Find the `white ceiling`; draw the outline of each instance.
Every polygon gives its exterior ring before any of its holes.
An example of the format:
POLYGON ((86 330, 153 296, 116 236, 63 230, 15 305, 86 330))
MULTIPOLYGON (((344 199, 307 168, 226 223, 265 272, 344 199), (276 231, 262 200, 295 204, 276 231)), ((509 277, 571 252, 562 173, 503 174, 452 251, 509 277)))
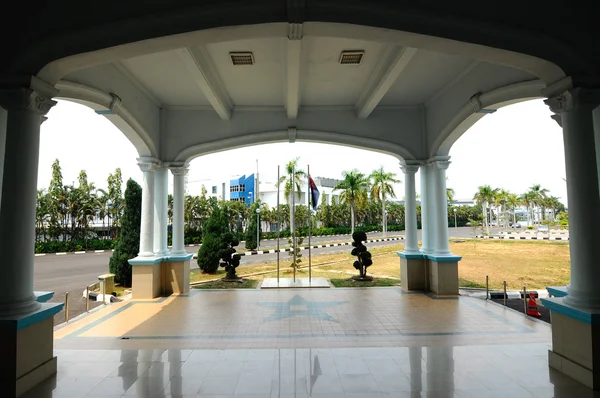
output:
MULTIPOLYGON (((123 60, 121 64, 131 73, 136 84, 149 92, 164 106, 209 106, 219 104, 234 106, 282 107, 286 104, 287 70, 287 37, 273 37, 216 43, 190 48, 191 53, 204 58, 201 62, 191 63, 192 67, 197 64, 213 71, 190 71, 190 63, 183 63, 181 49, 157 53, 123 60), (229 56, 229 52, 253 52, 255 65, 233 66, 229 56), (208 79, 202 84, 198 82, 198 76, 204 76, 208 79)), ((387 50, 393 49, 388 43, 351 39, 308 36, 302 39, 300 69, 300 90, 301 106, 355 106, 363 93, 378 87, 376 80, 383 77, 390 61, 387 50), (360 65, 340 65, 339 60, 341 52, 347 50, 361 50, 365 52, 360 65)), ((396 79, 389 89, 380 101, 379 105, 415 105, 425 103, 471 65, 473 60, 462 56, 448 55, 425 50, 417 50, 396 79)))
POLYGON ((138 57, 122 60, 121 63, 135 78, 142 86, 146 89, 163 105, 192 106, 209 106, 210 104, 206 97, 197 85, 192 82, 190 74, 182 62, 179 56, 173 51, 166 51, 138 57))
POLYGON ((387 44, 359 40, 332 38, 323 38, 305 37, 303 45, 304 59, 306 68, 301 80, 302 105, 320 106, 329 105, 354 105, 365 88, 374 70, 385 50, 387 44), (364 50, 365 52, 360 65, 340 65, 339 60, 341 52, 347 50, 364 50))
POLYGON ((465 70, 474 60, 462 56, 450 55, 424 50, 418 50, 396 81, 382 99, 380 105, 415 105, 425 103, 465 70))
POLYGON ((239 106, 281 106, 284 88, 283 84, 285 77, 285 50, 286 38, 267 38, 259 40, 246 40, 206 45, 208 52, 234 105, 239 106), (253 52, 255 65, 242 65, 234 66, 231 61, 229 52, 253 52))

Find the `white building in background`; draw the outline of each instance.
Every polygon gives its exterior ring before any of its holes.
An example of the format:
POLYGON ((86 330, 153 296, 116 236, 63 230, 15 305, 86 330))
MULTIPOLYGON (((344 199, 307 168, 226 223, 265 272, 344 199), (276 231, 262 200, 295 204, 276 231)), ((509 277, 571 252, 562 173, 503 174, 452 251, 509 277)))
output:
MULTIPOLYGON (((196 181, 188 181, 187 186, 187 191, 189 195, 200 196, 203 185, 206 189, 208 197, 213 197, 219 200, 231 200, 231 185, 230 181, 204 179, 196 181)), ((324 177, 313 177, 320 194, 318 205, 325 199, 329 205, 334 198, 339 202, 340 191, 332 189, 342 180, 324 177)), ((260 181, 259 188, 259 199, 271 208, 277 207, 277 185, 276 181, 260 181)), ((307 194, 308 190, 308 185, 306 181, 301 186, 300 198, 296 197, 296 205, 302 204, 306 205, 308 200, 307 194)), ((284 186, 282 185, 280 189, 279 199, 281 205, 288 203, 284 195, 284 186)), ((251 198, 251 203, 254 199, 254 192, 250 191, 246 192, 251 198)), ((247 179, 254 179, 254 174, 247 175, 247 179)), ((248 189, 254 189, 249 187, 248 189)))

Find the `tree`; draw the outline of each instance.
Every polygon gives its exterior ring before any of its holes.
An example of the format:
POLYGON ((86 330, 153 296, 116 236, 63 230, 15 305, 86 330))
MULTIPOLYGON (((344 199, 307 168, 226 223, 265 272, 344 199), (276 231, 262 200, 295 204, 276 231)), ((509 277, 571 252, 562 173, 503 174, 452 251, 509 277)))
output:
POLYGON ((452 188, 447 188, 446 191, 447 200, 449 204, 452 204, 454 201, 455 194, 455 190, 452 188))
POLYGON ((125 194, 124 209, 121 224, 122 228, 117 240, 115 248, 109 262, 109 269, 111 273, 115 274, 115 282, 119 283, 123 286, 131 287, 132 277, 132 271, 131 266, 128 261, 138 255, 139 249, 141 217, 142 188, 132 179, 128 179, 125 194))
POLYGON ((372 180, 371 193, 371 197, 381 202, 382 231, 386 231, 386 219, 385 215, 386 207, 386 195, 394 199, 396 196, 392 186, 393 183, 400 183, 401 181, 395 178, 397 174, 390 172, 385 172, 382 166, 380 168, 375 170, 371 173, 370 178, 372 180))
POLYGON ((360 271, 359 277, 353 277, 354 280, 365 281, 371 281, 372 277, 367 276, 367 268, 373 264, 372 257, 371 253, 367 249, 367 247, 362 243, 367 240, 367 234, 363 231, 357 231, 352 234, 352 240, 353 238, 352 246, 354 247, 351 252, 351 255, 356 256, 357 260, 353 264, 354 268, 360 271))
POLYGON ((482 207, 484 226, 486 228, 486 232, 489 236, 489 226, 488 209, 489 205, 493 202, 493 199, 495 195, 495 190, 488 185, 478 187, 478 192, 474 195, 473 199, 477 201, 482 207))
POLYGON ((239 254, 235 254, 237 249, 233 248, 238 245, 239 241, 232 236, 231 232, 227 232, 220 237, 224 246, 221 250, 220 255, 221 261, 220 266, 224 268, 226 272, 226 277, 222 280, 229 281, 238 281, 241 279, 236 274, 236 269, 240 263, 241 257, 239 254))
POLYGON ((290 231, 293 233, 295 226, 295 208, 291 206, 292 200, 292 192, 296 192, 299 201, 301 198, 301 186, 306 177, 306 173, 298 167, 299 158, 295 158, 286 164, 284 170, 284 174, 279 178, 278 185, 284 184, 284 195, 289 205, 290 203, 290 231))
POLYGON ((114 174, 109 174, 107 181, 108 185, 109 217, 109 235, 114 238, 118 235, 118 230, 123 212, 122 183, 122 176, 121 169, 117 168, 114 174), (112 228, 111 225, 111 219, 112 221, 112 228))
POLYGON ((513 214, 513 225, 516 224, 516 209, 520 204, 521 203, 519 198, 516 194, 512 193, 509 192, 506 197, 506 203, 508 207, 509 205, 511 209, 513 214))
POLYGON ((367 177, 356 169, 349 171, 342 171, 343 180, 334 186, 334 190, 341 190, 340 198, 342 201, 350 206, 351 218, 351 232, 354 233, 356 211, 358 206, 362 206, 367 200, 367 191, 368 181, 367 177))
POLYGON ((255 201, 250 208, 249 220, 249 224, 245 236, 245 245, 246 249, 253 250, 258 249, 257 232, 257 228, 259 229, 259 233, 261 233, 262 229, 259 222, 257 220, 256 210, 260 208, 260 201, 255 201))
POLYGON ((221 258, 221 251, 226 244, 223 240, 223 235, 229 231, 229 221, 226 217, 223 211, 219 206, 215 206, 210 216, 206 222, 203 233, 202 244, 199 250, 197 259, 198 265, 202 272, 210 274, 214 274, 218 269, 221 258))

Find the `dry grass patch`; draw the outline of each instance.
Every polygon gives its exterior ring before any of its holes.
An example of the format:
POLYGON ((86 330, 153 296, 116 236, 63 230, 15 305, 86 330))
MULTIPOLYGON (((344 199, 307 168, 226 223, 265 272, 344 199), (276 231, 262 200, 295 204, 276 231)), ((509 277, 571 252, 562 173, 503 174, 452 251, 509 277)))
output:
MULTIPOLYGON (((461 243, 450 243, 451 252, 464 257, 459 263, 459 281, 461 287, 484 287, 486 274, 490 279, 490 289, 501 289, 503 280, 507 281, 508 288, 512 290, 521 289, 524 285, 531 289, 537 289, 552 285, 565 285, 569 283, 570 273, 568 242, 504 241, 467 240, 461 243)), ((312 257, 312 276, 330 279, 343 279, 358 273, 353 267, 354 257, 349 254, 352 247, 348 247, 348 253, 326 254, 312 257)), ((368 270, 368 274, 375 277, 400 278, 400 260, 396 253, 405 247, 401 244, 379 247, 370 250, 374 258, 374 264, 368 270)), ((276 277, 276 262, 239 267, 236 272, 241 276, 250 276, 254 279, 261 280, 267 277, 276 277)), ((200 273, 198 269, 191 271, 191 282, 215 280, 226 276, 222 269, 212 275, 200 273)), ((291 261, 285 253, 280 259, 280 277, 292 277, 294 271, 289 265, 291 261)), ((303 251, 302 266, 297 272, 297 277, 308 277, 308 264, 307 251, 303 251)))

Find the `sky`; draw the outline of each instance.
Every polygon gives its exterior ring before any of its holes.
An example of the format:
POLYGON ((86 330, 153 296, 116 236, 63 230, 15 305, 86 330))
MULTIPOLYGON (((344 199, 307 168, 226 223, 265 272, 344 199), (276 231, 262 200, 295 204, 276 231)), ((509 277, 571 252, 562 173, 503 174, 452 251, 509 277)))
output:
MULTIPOLYGON (((550 118, 551 112, 542 100, 532 100, 502 108, 480 120, 455 143, 450 152, 451 164, 447 171, 447 187, 455 189, 455 199, 472 199, 479 186, 488 185, 521 194, 534 184, 539 184, 566 204, 565 166, 562 130, 556 122, 550 118)), ((60 160, 65 185, 76 181, 80 171, 85 169, 89 182, 94 182, 97 188, 106 188, 108 175, 121 167, 124 184, 130 177, 141 183, 142 173, 137 165, 137 151, 120 130, 104 117, 82 105, 60 100, 51 110, 41 128, 38 189, 47 188, 51 178, 51 165, 56 158, 60 160)), ((199 194, 203 183, 209 191, 211 186, 220 184, 243 174, 249 175, 256 171, 257 163, 261 181, 275 181, 277 174, 277 164, 282 166, 290 160, 299 156, 302 169, 309 165, 312 176, 341 178, 342 171, 357 168, 366 175, 380 167, 397 174, 397 179, 404 180, 397 158, 375 152, 333 145, 297 142, 261 145, 227 151, 196 158, 190 164, 188 180, 188 192, 193 195, 199 194)), ((404 198, 404 186, 396 183, 395 192, 399 199, 404 198)), ((169 191, 172 192, 172 175, 169 179, 169 191)), ((416 187, 419 191, 419 176, 417 172, 416 187)))

